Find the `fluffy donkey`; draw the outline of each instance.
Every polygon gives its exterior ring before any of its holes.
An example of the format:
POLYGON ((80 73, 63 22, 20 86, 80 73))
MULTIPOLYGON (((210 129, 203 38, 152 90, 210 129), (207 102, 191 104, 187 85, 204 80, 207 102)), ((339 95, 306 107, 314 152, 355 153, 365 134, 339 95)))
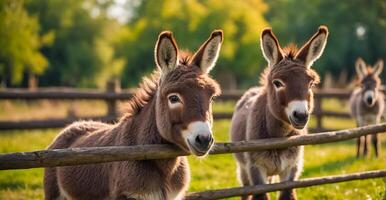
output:
MULTIPOLYGON (((261 78, 261 87, 255 87, 248 90, 241 98, 238 102, 232 119, 231 136, 232 141, 238 141, 285 137, 303 134, 307 134, 305 128, 311 112, 313 108, 313 96, 312 87, 319 82, 319 77, 315 71, 311 69, 312 64, 321 56, 326 44, 328 33, 328 29, 322 25, 314 36, 299 50, 293 45, 283 49, 281 48, 277 39, 270 28, 265 29, 262 33, 261 38, 261 48, 264 56, 268 63, 268 67, 261 78)), ((297 179, 302 170, 303 164, 303 148, 302 146, 288 148, 254 152, 236 153, 235 156, 237 160, 239 177, 241 182, 244 186, 252 185, 265 184, 268 182, 268 178, 274 175, 279 175, 281 181, 289 181, 297 179)), ((279 199, 296 199, 296 195, 294 190, 289 189, 281 192, 279 199)), ((253 196, 253 199, 269 199, 268 194, 258 194, 253 196)), ((252 196, 247 196, 242 199, 248 199, 252 196)))
MULTIPOLYGON (((114 126, 98 122, 77 122, 64 129, 48 149, 83 147, 143 145, 147 144, 173 144, 188 152, 198 156, 205 155, 210 149, 213 143, 211 102, 213 97, 219 94, 220 90, 219 85, 207 74, 214 66, 219 54, 223 38, 223 32, 216 30, 194 55, 190 56, 179 51, 171 32, 163 32, 159 35, 155 50, 155 60, 158 68, 150 78, 146 78, 134 96, 129 103, 129 111, 114 126)), ((147 199, 155 200, 162 199, 182 199, 190 181, 189 167, 186 157, 179 157, 171 159, 135 161, 127 161, 77 166, 55 167, 45 169, 44 183, 45 199, 56 199, 60 198, 71 199, 147 199)))
MULTIPOLYGON (((381 117, 384 111, 384 97, 383 93, 378 90, 380 90, 381 82, 379 76, 382 72, 383 66, 383 61, 379 60, 372 69, 370 66, 366 66, 366 64, 360 57, 356 62, 356 71, 359 78, 358 87, 353 92, 350 99, 350 108, 352 117, 355 119, 358 127, 367 125, 380 123, 381 117)), ((357 139, 357 157, 360 157, 361 146, 363 146, 363 156, 367 156, 368 150, 368 140, 371 136, 362 136, 357 139)), ((371 139, 375 152, 377 158, 379 154, 379 149, 378 138, 377 134, 372 134, 371 139)))

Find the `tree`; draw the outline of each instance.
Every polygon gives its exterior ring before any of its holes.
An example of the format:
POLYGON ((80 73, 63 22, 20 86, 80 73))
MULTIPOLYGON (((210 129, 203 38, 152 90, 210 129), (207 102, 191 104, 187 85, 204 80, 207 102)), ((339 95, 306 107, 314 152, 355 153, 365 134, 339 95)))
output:
POLYGON ((195 51, 209 35, 212 30, 217 29, 223 29, 225 33, 225 38, 218 63, 214 71, 217 76, 224 76, 231 79, 235 79, 241 83, 256 82, 258 73, 265 64, 259 50, 259 36, 261 31, 267 24, 263 16, 267 6, 260 0, 253 0, 239 1, 225 0, 220 2, 213 0, 195 0, 177 1, 169 0, 161 1, 152 0, 148 1, 141 1, 134 11, 131 21, 128 23, 126 33, 122 34, 120 42, 117 45, 119 54, 127 58, 127 62, 123 75, 124 84, 133 85, 139 81, 139 77, 155 68, 153 55, 155 42, 159 33, 164 30, 170 30, 174 33, 179 45, 181 49, 188 49, 195 51))
POLYGON ((40 51, 40 49, 45 40, 39 36, 39 25, 36 18, 29 16, 23 6, 23 1, 19 0, 2 0, 0 3, 0 76, 3 80, 3 84, 20 84, 25 73, 41 74, 45 71, 48 64, 46 59, 40 51))
POLYGON ((274 0, 269 2, 270 9, 266 16, 268 20, 272 25, 275 32, 287 42, 294 41, 297 43, 302 43, 311 34, 315 31, 319 25, 324 24, 329 27, 330 35, 324 54, 320 60, 315 63, 315 67, 317 71, 323 74, 330 72, 337 77, 341 71, 345 69, 349 72, 352 77, 355 73, 354 64, 358 57, 362 57, 368 62, 372 64, 381 58, 386 59, 386 2, 383 0, 373 0, 365 1, 357 0, 345 1, 323 0, 308 1, 304 0, 274 0))
POLYGON ((53 35, 54 40, 53 45, 42 48, 42 53, 47 57, 50 62, 50 66, 46 73, 40 78, 42 85, 56 85, 89 87, 104 86, 106 80, 118 76, 124 64, 123 59, 115 57, 115 50, 112 45, 115 37, 113 36, 119 31, 121 26, 113 19, 108 18, 105 11, 108 7, 111 1, 106 1, 86 0, 82 1, 74 0, 39 0, 41 1, 30 0, 27 4, 28 11, 37 17, 41 26, 41 35, 49 34, 53 35))

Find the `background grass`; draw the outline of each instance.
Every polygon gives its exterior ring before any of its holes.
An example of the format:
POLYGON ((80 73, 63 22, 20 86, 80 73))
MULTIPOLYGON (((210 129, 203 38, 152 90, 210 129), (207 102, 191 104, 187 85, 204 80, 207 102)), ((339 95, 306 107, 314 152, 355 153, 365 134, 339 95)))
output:
MULTIPOLYGON (((377 159, 372 155, 367 158, 355 159, 355 140, 329 144, 305 146, 305 166, 303 171, 302 178, 343 174, 371 170, 384 169, 386 161, 384 154, 386 153, 386 137, 382 135, 381 157, 377 159)), ((204 158, 189 157, 191 169, 192 181, 190 187, 190 191, 200 191, 204 190, 226 188, 239 186, 236 176, 236 164, 231 154, 215 155, 204 158)), ((385 192, 385 184, 383 179, 369 179, 371 180, 356 181, 297 189, 299 199, 382 199, 385 192)), ((27 170, 14 170, 0 171, 0 199, 43 199, 43 194, 42 183, 43 169, 29 169, 27 170)), ((29 151, 43 149, 50 143, 61 129, 48 129, 44 130, 12 131, 0 131, 0 153, 5 153, 23 151, 29 151)), ((51 109, 44 109, 47 103, 42 103, 36 102, 32 104, 26 104, 20 101, 16 104, 7 102, 10 106, 6 112, 0 111, 0 118, 5 119, 11 110, 16 111, 12 113, 14 119, 29 117, 25 114, 37 115, 42 111, 47 118, 58 113, 52 112, 54 105, 47 106, 51 109)), ((217 120, 214 125, 214 130, 216 141, 221 142, 229 141, 229 133, 230 120, 217 120)), ((353 120, 347 120, 328 118, 322 120, 327 128, 341 129, 354 127, 353 120)), ((233 110, 234 102, 227 102, 214 104, 214 111, 227 111, 231 112, 233 110)), ((323 106, 329 109, 342 108, 340 101, 326 101, 323 106)), ((100 103, 86 105, 82 102, 78 102, 79 106, 91 113, 92 108, 100 103)), ((70 103, 66 102, 64 103, 55 103, 63 110, 68 109, 70 103)), ((314 126, 314 120, 311 118, 310 126, 314 126)), ((275 198, 276 193, 272 193, 272 198, 275 198)), ((4 102, 0 102, 0 106, 4 105, 4 102)), ((95 112, 102 112, 99 108, 95 112)))

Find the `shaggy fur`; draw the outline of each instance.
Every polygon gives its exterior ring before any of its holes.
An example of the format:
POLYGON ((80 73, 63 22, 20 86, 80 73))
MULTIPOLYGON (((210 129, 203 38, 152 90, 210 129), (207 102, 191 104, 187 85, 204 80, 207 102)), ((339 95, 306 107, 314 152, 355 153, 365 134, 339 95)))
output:
MULTIPOLYGON (((307 133, 305 129, 300 130, 293 127, 285 110, 290 102, 298 100, 303 100, 308 102, 308 111, 311 112, 313 105, 313 94, 310 88, 319 82, 319 77, 316 72, 305 65, 306 61, 297 57, 305 52, 298 51, 295 45, 290 45, 282 51, 276 38, 270 30, 265 30, 262 34, 262 49, 268 62, 271 67, 266 68, 260 79, 261 87, 255 87, 248 90, 241 98, 238 102, 232 119, 231 134, 231 140, 236 141, 253 140, 269 138, 287 137, 307 133), (285 88, 277 89, 272 82, 279 79, 285 84, 285 88), (276 51, 280 55, 274 55, 276 51)), ((288 181, 297 179, 302 171, 303 165, 303 147, 300 146, 283 149, 279 149, 264 151, 240 153, 235 154, 238 165, 238 173, 240 181, 244 186, 262 184, 268 183, 271 176, 278 175, 280 176, 281 181, 288 181)), ((278 199, 296 199, 296 194, 294 190, 282 190, 278 199)), ((260 195, 246 196, 242 199, 269 199, 268 194, 258 194, 260 195)), ((313 44, 313 39, 322 34, 327 34, 327 28, 320 27, 319 31, 306 45, 313 44)), ((308 50, 308 47, 301 48, 308 50)))
MULTIPOLYGON (((116 124, 110 125, 98 122, 87 121, 75 122, 60 133, 48 149, 57 149, 81 147, 124 146, 151 144, 175 144, 185 151, 192 153, 183 135, 183 131, 187 128, 192 121, 212 121, 211 101, 212 97, 220 93, 220 89, 217 83, 201 69, 206 67, 192 64, 192 59, 200 59, 195 57, 186 57, 180 58, 181 62, 174 66, 169 65, 169 55, 179 55, 176 48, 174 53, 170 48, 165 50, 163 46, 156 50, 156 56, 167 59, 161 61, 162 65, 154 73, 144 80, 135 94, 129 102, 128 111, 116 124), (170 109, 168 95, 172 93, 177 93, 183 98, 184 106, 179 109, 170 109)), ((112 199, 182 199, 190 181, 189 167, 186 157, 179 157, 171 159, 113 162, 109 163, 75 166, 45 168, 44 184, 45 199, 112 199)), ((164 41, 164 44, 176 46, 170 32, 163 32, 159 37, 158 44, 164 41)), ((206 43, 217 37, 223 37, 221 31, 215 31, 206 43)))
MULTIPOLYGON (((383 61, 378 62, 374 68, 366 65, 363 60, 359 58, 357 61, 356 65, 358 76, 358 86, 353 92, 350 98, 350 107, 351 115, 356 121, 357 127, 362 126, 380 123, 381 117, 384 111, 384 94, 380 91, 381 81, 379 77, 379 73, 381 73, 383 66, 383 61), (374 96, 372 97, 373 101, 370 105, 366 102, 366 92, 369 91, 373 92, 374 96), (377 67, 381 67, 380 71, 374 70, 377 67)), ((359 158, 361 154, 361 150, 363 147, 363 157, 367 156, 368 152, 369 140, 370 136, 362 136, 357 139, 357 158, 359 158)), ((378 134, 371 134, 371 141, 375 152, 375 156, 378 157, 379 155, 379 151, 378 134)))

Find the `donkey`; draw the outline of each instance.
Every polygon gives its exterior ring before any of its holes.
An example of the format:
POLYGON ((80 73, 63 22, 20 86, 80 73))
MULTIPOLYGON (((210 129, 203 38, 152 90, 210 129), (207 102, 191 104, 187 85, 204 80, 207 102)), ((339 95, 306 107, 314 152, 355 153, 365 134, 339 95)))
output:
MULTIPOLYGON (((357 127, 367 125, 380 123, 381 117, 384 111, 384 95, 379 91, 380 89, 381 81, 379 77, 382 71, 383 67, 383 61, 379 60, 372 69, 370 66, 366 66, 365 62, 359 57, 356 62, 356 71, 359 78, 358 85, 359 87, 354 90, 350 98, 350 108, 352 117, 356 120, 357 127)), ((367 156, 368 150, 368 138, 371 136, 362 136, 357 139, 357 158, 361 157, 360 156, 361 146, 363 146, 363 157, 367 156)), ((377 134, 372 134, 371 139, 375 152, 375 156, 378 157, 379 153, 379 149, 378 138, 377 134)))
MULTIPOLYGON (((223 31, 215 30, 208 39, 193 56, 179 51, 172 33, 167 31, 160 33, 155 48, 155 60, 157 67, 150 78, 145 78, 143 82, 129 103, 129 110, 116 124, 110 125, 98 122, 76 122, 62 131, 48 149, 83 147, 122 146, 154 144, 173 144, 179 147, 184 151, 199 156, 206 155, 214 142, 212 135, 212 113, 211 104, 213 97, 220 94, 220 86, 208 74, 214 66, 219 54, 223 38, 223 31)), ((185 156, 169 159, 134 161, 126 161, 89 165, 46 168, 44 180, 45 199, 51 199, 65 198, 71 199, 182 199, 190 181, 189 165, 185 156)))
MULTIPOLYGON (((320 57, 325 47, 328 35, 328 28, 322 25, 318 30, 304 46, 298 51, 294 44, 282 49, 277 39, 270 28, 263 30, 260 43, 263 54, 269 65, 265 70, 260 80, 261 87, 255 87, 248 90, 236 104, 236 109, 232 118, 231 133, 231 140, 236 141, 253 140, 269 138, 277 138, 305 134, 307 132, 304 128, 306 127, 310 114, 313 108, 313 93, 311 88, 320 81, 317 73, 311 69, 312 64, 320 57)), ((292 147, 284 149, 279 149, 263 151, 240 153, 235 154, 238 166, 238 173, 240 181, 244 186, 262 184, 266 184, 272 176, 279 175, 281 181, 290 181, 298 178, 303 168, 303 147, 292 147)), ((296 194, 294 190, 285 190, 280 193, 279 199, 296 199, 296 194)), ((252 195, 253 199, 269 199, 268 194, 252 195)), ((245 196, 241 199, 250 199, 252 196, 245 196)))

